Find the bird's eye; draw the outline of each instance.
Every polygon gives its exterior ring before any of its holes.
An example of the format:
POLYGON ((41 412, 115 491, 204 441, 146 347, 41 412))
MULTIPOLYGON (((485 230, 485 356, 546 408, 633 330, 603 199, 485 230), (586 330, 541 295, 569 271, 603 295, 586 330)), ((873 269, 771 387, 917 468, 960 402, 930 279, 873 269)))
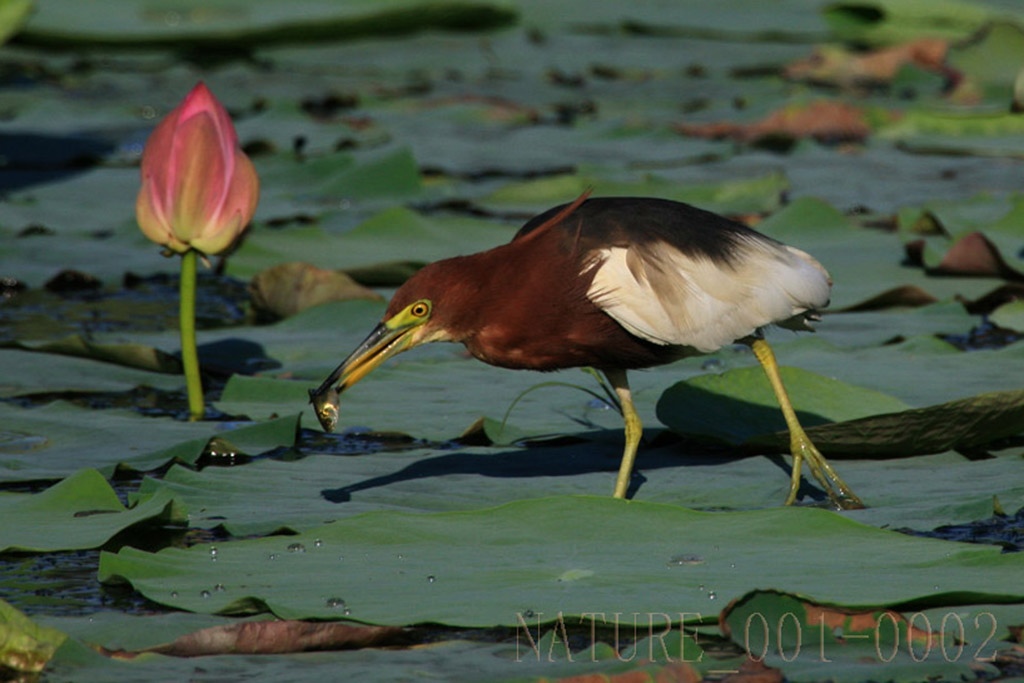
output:
POLYGON ((414 302, 409 310, 411 315, 418 318, 426 317, 430 313, 431 307, 430 302, 425 300, 414 302))

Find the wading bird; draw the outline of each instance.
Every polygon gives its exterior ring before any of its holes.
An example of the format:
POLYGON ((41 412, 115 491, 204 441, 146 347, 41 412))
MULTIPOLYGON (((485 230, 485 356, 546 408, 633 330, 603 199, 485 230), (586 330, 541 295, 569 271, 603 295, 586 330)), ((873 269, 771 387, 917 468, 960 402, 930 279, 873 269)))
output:
POLYGON ((793 459, 790 489, 785 504, 796 501, 804 461, 837 508, 857 508, 863 505, 812 443, 800 425, 784 387, 773 351, 763 338, 762 329, 770 324, 804 330, 830 298, 831 281, 825 269, 811 256, 721 216, 681 203, 662 199, 618 197, 590 198, 585 194, 573 202, 551 209, 527 222, 509 243, 480 253, 446 259, 425 266, 398 289, 378 326, 310 396, 322 428, 331 432, 337 424, 339 394, 391 356, 426 342, 460 342, 478 359, 499 367, 545 371, 590 366, 603 372, 619 398, 625 425, 625 447, 613 495, 622 499, 627 493, 643 428, 631 398, 626 370, 664 364, 685 357, 709 353, 736 341, 750 346, 766 373, 788 425, 793 459))

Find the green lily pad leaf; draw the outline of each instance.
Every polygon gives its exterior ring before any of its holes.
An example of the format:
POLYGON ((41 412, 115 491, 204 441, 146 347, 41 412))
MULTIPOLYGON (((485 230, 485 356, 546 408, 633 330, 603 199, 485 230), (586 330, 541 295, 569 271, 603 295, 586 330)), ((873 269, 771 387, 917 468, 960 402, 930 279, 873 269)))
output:
POLYGON ((66 635, 55 629, 40 626, 0 598, 0 673, 13 672, 12 680, 21 680, 21 674, 37 674, 42 671, 66 638, 66 635))
POLYGON ((395 207, 381 211, 343 234, 335 234, 328 229, 334 218, 329 214, 324 216, 324 225, 293 227, 277 230, 254 230, 228 264, 228 273, 237 277, 252 277, 261 270, 275 266, 284 261, 300 261, 327 269, 361 269, 360 280, 382 278, 389 284, 396 284, 394 263, 398 260, 403 262, 398 275, 413 272, 429 261, 491 248, 511 239, 517 228, 475 218, 424 216, 408 209, 395 207))
POLYGON ((854 225, 850 218, 828 202, 815 197, 798 197, 757 224, 758 231, 783 241, 795 243, 813 236, 831 235, 837 237, 848 235, 854 230, 854 225))
MULTIPOLYGON (((658 403, 657 416, 664 424, 679 433, 700 436, 734 445, 749 442, 759 436, 786 430, 785 422, 766 377, 760 367, 750 367, 717 374, 702 375, 676 384, 665 391, 658 403)), ((856 419, 877 413, 901 411, 909 407, 902 401, 877 391, 854 386, 798 368, 782 367, 781 372, 784 383, 803 426, 809 428, 818 425, 856 419)))
POLYGON ((728 214, 769 213, 781 205, 782 194, 790 185, 783 174, 773 173, 756 178, 698 185, 681 185, 676 181, 650 175, 638 180, 619 180, 587 175, 560 175, 504 185, 479 201, 483 206, 492 211, 538 213, 554 206, 570 201, 587 190, 592 190, 595 196, 610 196, 619 195, 659 197, 689 203, 714 212, 728 214))
POLYGON ((906 236, 941 236, 955 238, 994 224, 1017 218, 1019 198, 982 194, 967 199, 953 200, 937 199, 916 207, 905 207, 897 213, 899 231, 906 236))
POLYGON ((1015 300, 1002 305, 989 314, 989 321, 999 327, 1020 332, 1024 332, 1024 301, 1020 300, 1015 300))
MULTIPOLYGON (((148 386, 156 389, 173 390, 180 389, 183 383, 181 375, 157 373, 76 356, 60 355, 18 349, 21 345, 30 346, 29 342, 10 342, 11 348, 0 348, 0 363, 4 368, 3 377, 0 381, 0 396, 6 397, 71 392, 106 392, 127 391, 140 386, 148 386)), ((160 359, 165 357, 158 351, 151 353, 152 347, 144 345, 132 346, 127 357, 117 353, 118 360, 160 359)), ((99 344, 92 347, 104 356, 112 350, 105 345, 99 344)))
POLYGON ((434 623, 462 626, 515 626, 528 611, 541 620, 620 610, 624 603, 637 612, 663 613, 666 593, 689 613, 714 612, 722 602, 766 586, 818 601, 856 607, 912 603, 929 606, 1024 600, 1019 578, 1024 567, 1024 554, 1001 554, 999 549, 922 539, 864 526, 831 512, 809 508, 777 508, 752 512, 702 513, 673 506, 606 498, 562 497, 522 501, 489 509, 437 514, 377 512, 341 520, 299 535, 219 543, 216 563, 205 547, 144 552, 130 547, 100 556, 99 578, 106 583, 126 581, 148 598, 175 608, 204 613, 239 614, 269 611, 281 618, 344 619, 387 625, 434 623), (702 556, 702 564, 669 567, 670 559, 682 552, 702 556), (601 543, 579 543, 581 530, 601 528, 601 543), (590 570, 594 574, 569 582, 557 581, 568 570, 590 570), (878 575, 914 575, 914 582, 878 582, 878 575), (872 572, 863 571, 863 557, 872 557, 872 572), (344 615, 338 597, 351 612, 344 615))
POLYGON ((0 0, 0 46, 18 32, 28 19, 34 8, 34 0, 0 0))
POLYGON ((132 527, 150 525, 156 526, 183 525, 187 524, 187 513, 164 491, 127 510, 104 477, 94 469, 84 469, 38 494, 0 492, 0 514, 6 522, 0 532, 0 552, 46 552, 98 548, 118 533, 132 527))
MULTIPOLYGON (((4 425, 4 443, 0 444, 0 482, 55 480, 64 478, 84 467, 93 467, 109 477, 118 467, 146 472, 172 462, 195 463, 214 434, 212 423, 161 420, 145 417, 133 411, 115 409, 91 410, 58 401, 39 408, 27 409, 0 403, 0 420, 4 425)), ((293 445, 300 416, 294 414, 262 424, 248 425, 219 433, 249 453, 258 453, 275 447, 293 445)))
POLYGON ((131 471, 149 471, 170 463, 194 464, 205 454, 233 461, 237 456, 254 455, 276 448, 294 445, 302 415, 296 414, 279 417, 276 413, 268 416, 266 420, 253 424, 239 423, 213 435, 187 441, 131 459, 127 459, 118 463, 118 468, 131 471))
POLYGON ((258 168, 261 178, 261 185, 276 189, 270 192, 268 197, 272 202, 276 193, 312 199, 322 206, 335 206, 343 202, 413 196, 421 191, 421 179, 416 161, 408 147, 396 147, 365 154, 338 152, 299 160, 293 153, 260 158, 258 168))
MULTIPOLYGON (((977 448, 1024 431, 1024 391, 993 392, 918 409, 910 409, 900 401, 884 394, 849 385, 802 370, 782 368, 782 376, 806 431, 818 447, 828 454, 867 457, 892 457, 941 452, 946 450, 977 448), (800 407, 814 405, 813 413, 800 407)), ((717 440, 730 444, 788 449, 788 434, 767 380, 757 367, 694 378, 668 389, 658 404, 658 418, 675 431, 717 440)))
POLYGON ((935 37, 956 40, 965 38, 995 16, 991 10, 981 5, 960 0, 849 0, 830 4, 823 9, 823 17, 828 27, 840 41, 853 43, 892 44, 922 37, 935 37))
POLYGON ((80 335, 73 335, 60 340, 43 342, 11 342, 3 346, 46 353, 50 353, 89 359, 155 372, 174 374, 181 374, 181 360, 158 349, 135 343, 99 343, 86 339, 80 335))
MULTIPOLYGON (((989 634, 969 627, 970 621, 948 619, 933 623, 922 611, 907 615, 888 609, 851 610, 810 602, 795 595, 756 590, 731 603, 721 614, 722 627, 727 635, 754 658, 772 667, 783 667, 794 680, 820 680, 824 678, 851 683, 866 680, 919 681, 923 678, 971 678, 977 675, 975 668, 994 652, 994 647, 980 657, 972 656, 989 634), (957 623, 964 631, 956 631, 957 623)), ((957 616, 955 611, 946 609, 945 614, 957 616)), ((979 626, 988 621, 979 615, 979 626)))
POLYGON ((131 47, 160 46, 179 48, 183 45, 207 45, 221 48, 265 46, 269 44, 347 39, 376 35, 391 35, 431 29, 491 29, 513 22, 517 14, 508 5, 496 2, 465 2, 390 0, 351 2, 340 5, 320 0, 304 0, 284 12, 273 2, 254 2, 241 6, 228 2, 179 3, 168 9, 150 7, 141 0, 125 2, 116 13, 102 20, 75 2, 43 3, 21 35, 21 41, 34 45, 131 47))
MULTIPOLYGON (((199 423, 188 423, 146 418, 127 410, 89 410, 63 402, 55 402, 39 408, 27 409, 0 403, 0 414, 6 433, 20 435, 20 440, 12 442, 12 450, 7 451, 0 463, 0 482, 62 479, 84 467, 96 468, 109 477, 119 462, 140 457, 166 449, 187 439, 210 433, 210 426, 199 423)), ((206 440, 207 436, 194 449, 197 458, 206 440)), ((168 460, 161 458, 154 463, 154 467, 168 460)))
POLYGON ((988 87, 988 96, 996 101, 1006 102, 1011 100, 1014 85, 1018 73, 1024 63, 1024 29, 1020 24, 1006 21, 998 21, 987 25, 981 32, 965 44, 950 47, 948 58, 949 66, 959 71, 971 80, 988 87))
MULTIPOLYGON (((913 143, 915 136, 985 137, 990 138, 998 137, 1001 144, 1024 132, 1024 123, 1018 115, 996 111, 972 111, 920 109, 909 109, 890 123, 879 128, 876 132, 877 137, 913 143)), ((1013 153, 1019 153, 1019 139, 1016 144, 1010 143, 1013 153)))
MULTIPOLYGON (((952 449, 965 450, 981 448, 1005 438, 1024 432, 1024 391, 993 392, 923 408, 853 420, 841 424, 809 428, 808 434, 823 450, 837 454, 893 456, 934 453, 952 449)), ((779 443, 779 438, 765 440, 779 443)))
POLYGON ((216 405, 219 410, 235 415, 242 415, 250 419, 263 420, 274 417, 282 412, 304 407, 309 403, 308 386, 302 382, 261 377, 251 377, 239 375, 232 375, 225 386, 216 405))

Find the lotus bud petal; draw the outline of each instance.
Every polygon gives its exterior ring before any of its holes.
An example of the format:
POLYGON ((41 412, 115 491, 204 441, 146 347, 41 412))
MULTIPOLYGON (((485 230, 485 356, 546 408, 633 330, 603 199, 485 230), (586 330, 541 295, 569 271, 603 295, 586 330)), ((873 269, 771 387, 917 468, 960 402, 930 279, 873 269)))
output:
POLYGON ((227 112, 203 83, 199 83, 156 127, 147 141, 141 160, 142 185, 136 203, 136 217, 141 230, 151 240, 175 252, 182 253, 194 249, 204 254, 217 254, 229 248, 238 238, 252 219, 258 202, 259 180, 252 162, 240 148, 236 132, 227 112))

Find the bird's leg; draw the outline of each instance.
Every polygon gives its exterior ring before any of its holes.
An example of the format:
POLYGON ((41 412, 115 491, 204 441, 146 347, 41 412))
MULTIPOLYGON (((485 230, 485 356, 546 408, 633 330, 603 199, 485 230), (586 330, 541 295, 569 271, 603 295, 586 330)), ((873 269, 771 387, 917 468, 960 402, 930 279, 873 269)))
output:
POLYGON ((630 483, 635 460, 638 448, 642 435, 642 423, 636 411, 632 400, 626 370, 604 370, 605 375, 615 391, 620 403, 625 429, 625 445, 613 495, 616 498, 625 498, 630 483))
POLYGON ((822 486, 837 509, 860 509, 865 506, 846 484, 808 437, 799 422, 783 384, 776 359, 771 348, 765 340, 759 338, 749 343, 755 356, 762 366, 768 378, 784 416, 790 435, 791 449, 793 457, 793 465, 790 489, 785 504, 790 505, 795 502, 800 482, 802 462, 805 458, 814 477, 822 486))

